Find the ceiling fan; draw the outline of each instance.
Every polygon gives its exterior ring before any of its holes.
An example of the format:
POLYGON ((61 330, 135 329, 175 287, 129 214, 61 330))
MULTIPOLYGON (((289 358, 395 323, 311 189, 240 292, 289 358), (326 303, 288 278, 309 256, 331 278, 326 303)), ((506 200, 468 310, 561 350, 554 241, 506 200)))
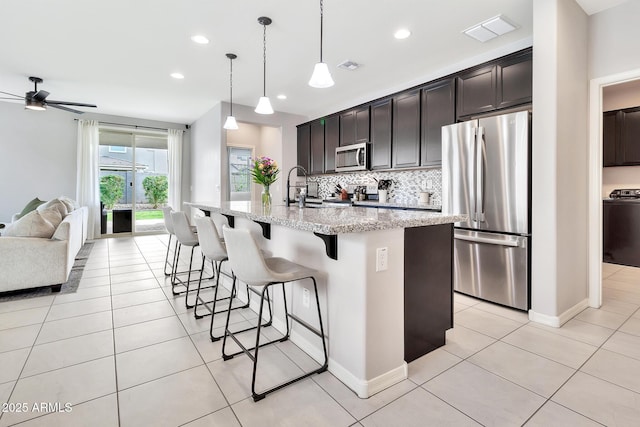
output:
POLYGON ((34 90, 32 91, 26 92, 25 96, 16 95, 11 93, 0 91, 0 94, 10 95, 15 98, 0 97, 0 99, 15 100, 24 99, 26 109, 35 110, 46 110, 47 106, 78 114, 82 114, 85 112, 66 107, 64 106, 89 107, 95 108, 98 106, 91 104, 62 101, 47 100, 46 98, 49 96, 49 92, 37 88, 38 84, 44 81, 38 77, 29 77, 29 80, 34 83, 34 90))

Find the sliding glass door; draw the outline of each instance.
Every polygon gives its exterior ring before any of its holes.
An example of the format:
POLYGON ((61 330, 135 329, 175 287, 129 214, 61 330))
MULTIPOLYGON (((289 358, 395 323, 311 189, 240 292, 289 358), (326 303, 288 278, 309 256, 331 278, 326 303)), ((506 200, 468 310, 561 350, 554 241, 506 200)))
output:
POLYGON ((168 169, 167 138, 166 134, 110 129, 100 129, 99 167, 100 193, 102 210, 101 233, 107 235, 151 233, 165 231, 161 208, 167 203, 168 183, 168 169))

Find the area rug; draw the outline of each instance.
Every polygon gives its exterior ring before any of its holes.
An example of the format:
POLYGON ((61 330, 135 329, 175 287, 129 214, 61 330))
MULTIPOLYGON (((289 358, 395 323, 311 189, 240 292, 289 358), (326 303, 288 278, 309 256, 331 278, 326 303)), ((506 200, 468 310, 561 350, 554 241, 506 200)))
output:
POLYGON ((52 292, 51 286, 12 291, 0 293, 0 302, 40 297, 49 295, 75 293, 78 288, 83 271, 95 242, 86 242, 79 251, 76 257, 67 282, 62 285, 60 292, 56 293, 52 292))

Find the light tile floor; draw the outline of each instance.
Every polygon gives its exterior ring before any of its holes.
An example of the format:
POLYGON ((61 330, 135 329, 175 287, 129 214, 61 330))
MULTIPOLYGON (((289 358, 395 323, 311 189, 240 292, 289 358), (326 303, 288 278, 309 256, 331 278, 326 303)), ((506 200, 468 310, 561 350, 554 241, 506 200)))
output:
MULTIPOLYGON (((604 264, 603 269, 603 308, 586 309, 559 329, 529 322, 526 314, 455 294, 455 329, 448 331, 445 346, 409 364, 409 378, 363 401, 328 372, 301 381, 254 403, 250 397, 250 361, 244 355, 225 362, 220 358, 220 342, 212 343, 208 337, 209 318, 195 320, 181 297, 174 297, 162 271, 167 235, 97 240, 76 293, 0 304, 0 426, 258 426, 438 426, 442 425, 559 426, 640 426, 640 269, 604 264), (65 412, 64 403, 72 404, 72 412, 65 412), (60 404, 47 410, 39 404, 60 404)), ((266 347, 262 353, 266 383, 307 369, 311 360, 291 342, 266 347)), ((240 327, 256 319, 255 313, 234 311, 233 321, 240 327)))

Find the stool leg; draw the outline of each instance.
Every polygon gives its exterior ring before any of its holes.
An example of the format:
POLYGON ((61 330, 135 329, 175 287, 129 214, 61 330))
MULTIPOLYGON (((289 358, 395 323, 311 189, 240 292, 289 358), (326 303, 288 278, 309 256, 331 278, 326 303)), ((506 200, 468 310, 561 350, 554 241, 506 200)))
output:
MULTIPOLYGON (((193 256, 195 248, 195 246, 192 246, 190 257, 189 269, 188 272, 186 285, 185 300, 185 305, 187 309, 191 308, 195 305, 190 305, 188 302, 189 290, 191 279, 190 280, 192 270, 193 256)), ((202 265, 201 270, 204 269, 202 265)))
POLYGON ((171 266, 171 272, 167 273, 167 267, 169 264, 168 259, 171 245, 172 235, 170 234, 168 235, 170 236, 169 241, 167 247, 166 258, 165 256, 164 275, 169 277, 173 270, 173 266, 171 266))
MULTIPOLYGON (((200 269, 200 273, 198 281, 198 285, 196 295, 196 301, 194 311, 194 315, 196 319, 202 318, 204 316, 198 315, 197 310, 199 304, 197 303, 201 302, 203 302, 204 305, 204 301, 202 301, 199 294, 200 292, 202 279, 204 268, 200 269)), ((202 255, 202 262, 204 266, 205 261, 205 257, 206 256, 202 255)))
MULTIPOLYGON (((233 355, 227 355, 225 352, 227 337, 230 333, 229 328, 229 324, 231 312, 231 303, 228 309, 223 338, 222 351, 222 356, 225 361, 233 358, 233 355)), ((236 286, 236 277, 233 273, 232 288, 232 294, 235 290, 236 286)), ((212 315, 210 334, 213 339, 213 323, 214 317, 212 315)))
POLYGON ((282 340, 283 341, 289 340, 290 334, 289 312, 289 310, 288 312, 286 293, 285 288, 285 283, 282 283, 282 290, 283 294, 284 306, 286 328, 286 333, 282 340))
POLYGON ((175 288, 177 284, 176 279, 177 281, 177 265, 178 263, 182 246, 181 243, 178 247, 177 245, 177 250, 174 255, 174 258, 173 273, 171 281, 172 287, 172 291, 173 295, 178 295, 181 293, 175 291, 175 288))
MULTIPOLYGON (((257 394, 255 391, 256 374, 258 361, 258 356, 260 345, 260 334, 262 323, 262 317, 264 304, 265 294, 268 289, 269 285, 264 286, 261 294, 261 298, 258 316, 257 328, 255 345, 253 361, 252 382, 252 395, 255 403, 256 402, 265 398, 265 394, 257 394)), ((267 298, 269 297, 267 293, 267 298)))
POLYGON ((311 277, 313 282, 316 304, 318 312, 319 326, 322 343, 323 347, 324 359, 324 363, 322 367, 318 371, 318 373, 326 371, 328 366, 328 353, 326 345, 326 340, 325 338, 320 306, 317 285, 315 277, 311 277))

